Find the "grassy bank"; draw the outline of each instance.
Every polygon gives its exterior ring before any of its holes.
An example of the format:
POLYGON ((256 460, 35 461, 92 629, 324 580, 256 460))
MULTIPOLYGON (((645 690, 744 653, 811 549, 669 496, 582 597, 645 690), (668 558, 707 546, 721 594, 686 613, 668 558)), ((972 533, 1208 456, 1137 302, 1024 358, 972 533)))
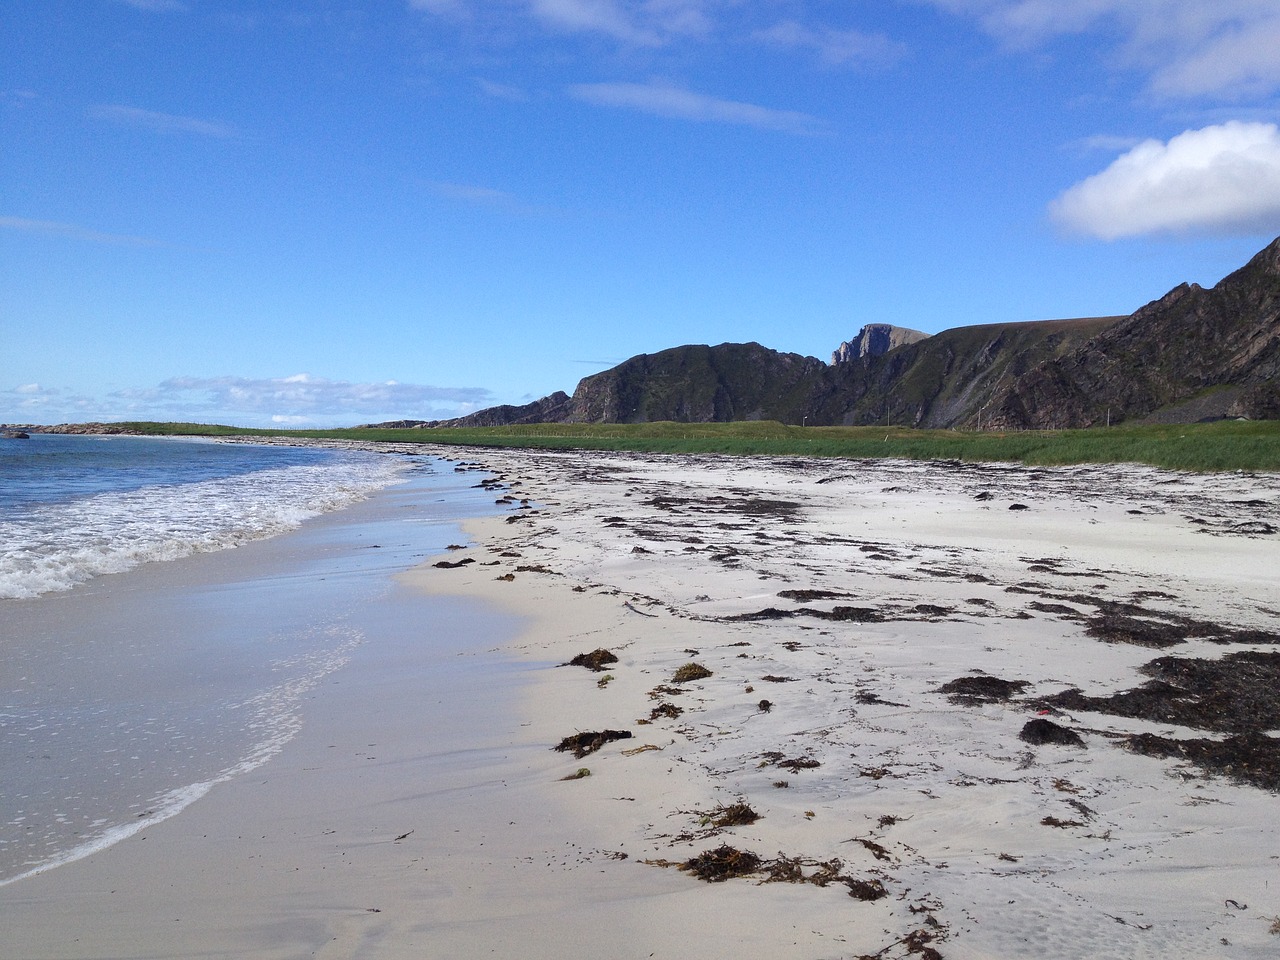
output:
POLYGON ((737 455, 796 455, 841 458, 900 458, 1014 462, 1032 465, 1129 462, 1193 471, 1280 471, 1280 421, 1252 422, 1225 421, 1206 424, 1113 427, 1084 430, 1004 432, 966 432, 889 427, 799 427, 770 422, 715 424, 652 423, 646 424, 551 424, 465 429, 412 429, 266 430, 183 423, 126 423, 112 426, 143 434, 270 436, 430 443, 452 445, 590 449, 667 453, 715 453, 737 455))

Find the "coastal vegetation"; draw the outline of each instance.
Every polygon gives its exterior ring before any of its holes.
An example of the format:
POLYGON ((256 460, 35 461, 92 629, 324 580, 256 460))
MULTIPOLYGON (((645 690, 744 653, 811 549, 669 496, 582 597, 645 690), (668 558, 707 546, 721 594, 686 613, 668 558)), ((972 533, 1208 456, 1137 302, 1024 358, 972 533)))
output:
POLYGON ((284 431, 186 423, 121 422, 104 427, 102 432, 198 436, 262 436, 471 446, 601 450, 658 453, 793 456, 858 459, 895 458, 1057 465, 1128 462, 1188 471, 1280 471, 1280 421, 1225 421, 1191 424, 1135 425, 1052 431, 983 431, 929 430, 900 427, 799 427, 768 421, 722 423, 534 424, 468 428, 406 429, 365 428, 284 431))

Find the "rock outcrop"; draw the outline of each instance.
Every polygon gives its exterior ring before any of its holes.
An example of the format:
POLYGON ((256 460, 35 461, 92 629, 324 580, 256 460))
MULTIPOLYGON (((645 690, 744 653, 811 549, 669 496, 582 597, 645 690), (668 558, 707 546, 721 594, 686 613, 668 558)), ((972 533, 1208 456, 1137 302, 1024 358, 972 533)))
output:
POLYGON ((835 365, 860 359, 878 357, 900 346, 914 343, 927 338, 929 334, 919 331, 887 324, 866 324, 852 340, 841 343, 832 356, 831 364, 835 365))

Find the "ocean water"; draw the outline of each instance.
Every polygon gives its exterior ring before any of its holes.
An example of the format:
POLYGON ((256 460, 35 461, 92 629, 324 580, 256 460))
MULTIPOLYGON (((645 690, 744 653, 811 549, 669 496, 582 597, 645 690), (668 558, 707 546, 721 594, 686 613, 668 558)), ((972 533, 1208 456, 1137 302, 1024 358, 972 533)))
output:
MULTIPOLYGON (((474 488, 475 478, 433 459, 361 452, 139 438, 34 436, 30 441, 0 440, 0 702, 0 886, 92 854, 179 813, 221 782, 249 773, 278 753, 305 722, 305 706, 371 636, 366 615, 395 588, 392 577, 458 538, 457 519, 495 509, 491 495, 474 488)), ((431 641, 429 612, 412 625, 414 643, 431 641)))
POLYGON ((35 435, 29 440, 0 440, 0 599, 24 598, 67 589, 98 575, 121 572, 150 561, 162 561, 234 546, 291 530, 310 517, 339 509, 403 479, 411 464, 402 458, 315 448, 222 443, 171 438, 35 435))

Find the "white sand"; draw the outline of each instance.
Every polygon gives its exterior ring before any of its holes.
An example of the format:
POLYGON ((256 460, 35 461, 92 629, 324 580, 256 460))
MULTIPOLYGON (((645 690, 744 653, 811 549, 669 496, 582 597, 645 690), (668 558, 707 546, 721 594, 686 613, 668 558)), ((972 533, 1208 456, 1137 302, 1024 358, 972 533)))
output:
MULTIPOLYGON (((517 642, 487 654, 369 642, 315 699, 298 740, 252 776, 220 786, 182 815, 85 861, 0 889, 0 957, 603 957, 732 958, 901 956, 1078 958, 1273 957, 1280 954, 1277 795, 1120 748, 1111 733, 1209 736, 1195 730, 1086 711, 1051 717, 1084 736, 1088 749, 1027 745, 1017 735, 1036 710, 1023 701, 1074 686, 1099 696, 1141 684, 1140 666, 1161 655, 1219 657, 1234 650, 1273 648, 1193 640, 1165 650, 1100 642, 1063 609, 1095 614, 1087 598, 1138 602, 1151 611, 1273 632, 1280 629, 1277 536, 1238 532, 1246 521, 1279 522, 1280 481, 1273 477, 1175 475, 1134 467, 1059 469, 471 451, 532 508, 468 525, 476 545, 446 558, 476 562, 448 570, 427 564, 404 578, 415 589, 494 602, 523 619, 517 642), (871 903, 850 898, 846 884, 761 883, 759 876, 710 885, 669 866, 721 845, 818 864, 838 859, 841 877, 880 881, 888 895, 871 903), (954 705, 937 687, 977 671, 1030 684, 1012 702, 954 705), (753 621, 724 619, 767 609, 827 611, 838 605, 875 608, 880 622, 837 621, 804 615, 753 621), (549 749, 566 734, 609 728, 633 733, 580 760, 549 749), (599 646, 621 658, 604 675, 556 665, 599 646), (714 672, 677 693, 650 694, 690 660, 714 672), (716 809, 743 801, 762 816, 754 825, 714 829, 716 809), (821 764, 793 772, 765 759, 770 752, 821 764), (782 590, 827 590, 841 598, 788 599, 782 590), (641 724, 663 702, 684 712, 641 724), (560 780, 586 766, 589 778, 560 780)), ((445 631, 466 635, 479 608, 455 605, 445 631)), ((420 616, 408 591, 386 606, 385 617, 420 616)))
MULTIPOLYGON (((1097 696, 1139 685, 1139 667, 1160 655, 1219 657, 1232 650, 1270 647, 1193 641, 1163 650, 1093 640, 1081 621, 1031 607, 1033 601, 1091 615, 1096 608, 1069 596, 1140 602, 1149 610, 1274 632, 1280 624, 1277 537, 1239 533, 1249 522, 1277 522, 1280 486, 1275 477, 1175 475, 1137 467, 1030 470, 1008 467, 487 453, 482 458, 537 508, 525 521, 473 523, 480 566, 418 573, 429 588, 508 598, 512 608, 536 614, 520 652, 559 662, 602 645, 620 656, 604 689, 590 671, 568 667, 543 675, 528 709, 547 744, 578 730, 622 729, 635 734, 561 770, 589 767, 591 778, 563 784, 575 831, 639 859, 681 861, 725 842, 761 855, 842 861, 846 876, 880 879, 890 895, 874 903, 855 902, 836 884, 820 889, 737 879, 720 886, 751 888, 748 916, 778 930, 741 946, 737 956, 775 956, 794 941, 810 956, 906 955, 899 939, 923 929, 946 957, 1272 957, 1280 954, 1277 795, 1121 749, 1108 735, 1135 731, 1194 738, 1204 732, 1092 712, 1053 717, 1083 735, 1089 749, 1027 745, 1017 735, 1035 710, 1023 702, 955 706, 937 687, 976 672, 1029 683, 1018 701, 1077 687, 1097 696), (873 607, 889 619, 853 624, 805 617, 734 623, 723 618, 773 607, 830 609, 839 604, 873 607), (742 800, 763 816, 756 824, 714 832, 704 815, 742 800), (714 671, 679 695, 649 694, 689 660, 714 671), (762 763, 769 751, 822 764, 793 773, 762 763), (796 601, 778 596, 785 590, 828 590, 846 598, 796 601), (639 724, 662 701, 683 707, 680 717, 639 724), (951 610, 938 616, 915 610, 922 603, 951 610), (803 909, 802 933, 786 925, 803 909), (1077 826, 1045 826, 1046 816, 1077 826)), ((690 929, 691 955, 717 955, 716 935, 735 936, 717 923, 713 932, 690 929)))

